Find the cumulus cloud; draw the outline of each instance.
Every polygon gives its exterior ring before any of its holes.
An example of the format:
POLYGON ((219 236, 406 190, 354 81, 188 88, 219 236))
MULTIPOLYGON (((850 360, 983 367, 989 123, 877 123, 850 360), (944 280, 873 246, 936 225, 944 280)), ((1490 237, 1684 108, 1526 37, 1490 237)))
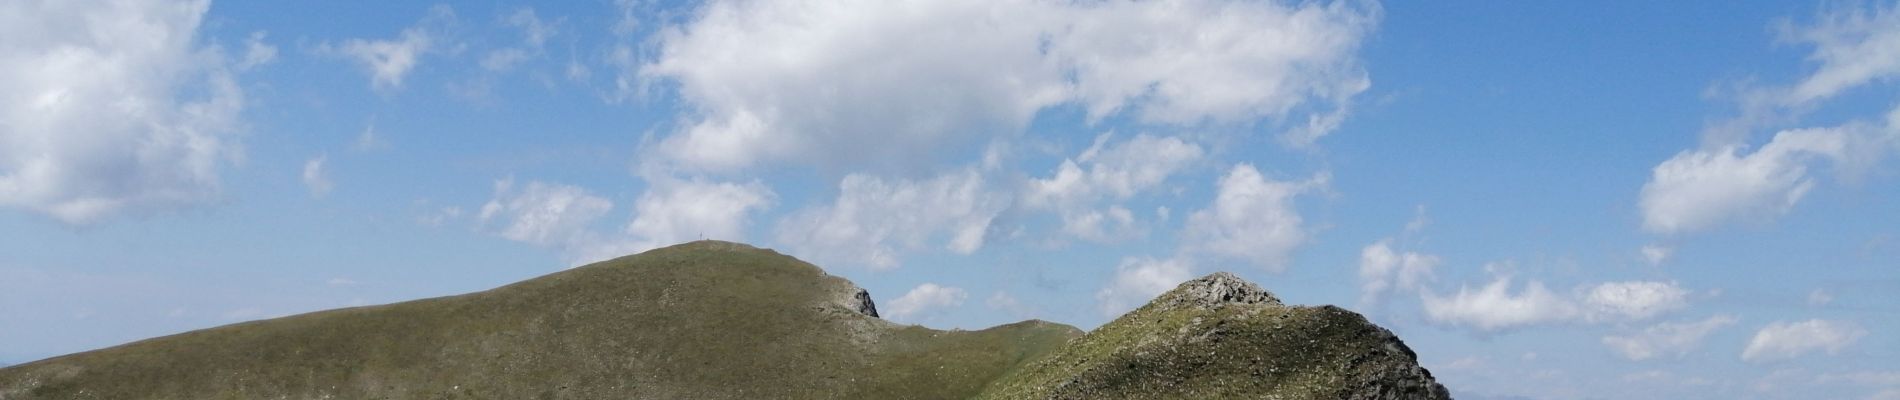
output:
POLYGON ((301 180, 313 197, 324 197, 332 190, 334 185, 330 180, 325 169, 327 155, 320 155, 307 160, 302 169, 301 180))
MULTIPOLYGON (((681 179, 649 177, 649 188, 635 203, 635 216, 624 231, 633 238, 628 245, 631 250, 638 251, 701 238, 742 241, 751 215, 768 207, 775 201, 776 195, 761 183, 756 181, 746 183, 714 182, 697 179, 681 179)), ((626 251, 619 251, 605 256, 623 255, 626 251)))
POLYGON ((1672 282, 1642 281, 1607 282, 1580 286, 1570 295, 1550 290, 1541 281, 1531 280, 1516 294, 1511 293, 1512 280, 1510 276, 1501 274, 1490 283, 1476 290, 1461 286, 1457 294, 1442 296, 1430 290, 1419 291, 1428 320, 1448 325, 1471 327, 1480 331, 1495 331, 1542 324, 1591 322, 1620 322, 1645 320, 1685 307, 1689 291, 1672 282))
MULTIPOLYGON (((1075 93, 1094 118, 1135 107, 1143 120, 1185 124, 1205 119, 1236 121, 1284 114, 1290 109, 1313 100, 1341 102, 1370 86, 1365 73, 1357 65, 1353 53, 1377 21, 1381 10, 1347 2, 1290 4, 1220 1, 1184 1, 1150 2, 1116 1, 1081 5, 1071 12, 1066 30, 1051 40, 1052 53, 1065 57, 1073 66, 1075 93)), ((1321 131, 1300 132, 1306 142, 1326 133, 1321 131)), ((1308 121, 1324 121, 1332 116, 1315 112, 1308 121)))
POLYGON ((1420 284, 1432 277, 1433 269, 1440 263, 1437 256, 1407 251, 1403 252, 1396 251, 1390 246, 1391 239, 1385 239, 1362 248, 1359 274, 1361 285, 1361 303, 1367 305, 1376 304, 1384 293, 1395 291, 1416 291, 1420 284))
POLYGON ((207 203, 220 193, 219 167, 242 156, 235 137, 245 99, 221 47, 199 43, 197 33, 209 1, 145 2, 74 1, 15 1, 0 5, 0 205, 42 213, 72 225, 90 223, 127 211, 154 211, 207 203))
POLYGON ((1186 281, 1193 278, 1190 264, 1186 261, 1178 258, 1161 260, 1146 258, 1125 258, 1117 268, 1113 280, 1096 294, 1103 315, 1110 316, 1119 315, 1142 304, 1186 281))
POLYGON ((726 171, 762 163, 788 162, 856 166, 908 166, 930 160, 947 150, 982 143, 984 138, 1019 134, 1038 111, 1065 104, 1081 104, 1093 120, 1128 111, 1147 123, 1181 125, 1274 118, 1300 127, 1297 142, 1311 142, 1333 127, 1350 99, 1370 84, 1354 53, 1381 16, 1377 6, 1354 2, 1292 4, 1214 0, 1071 2, 1020 2, 754 1, 736 0, 705 3, 684 23, 661 29, 657 56, 642 63, 624 63, 645 81, 669 84, 692 110, 682 128, 660 141, 661 153, 687 166, 726 171))
POLYGON ((1251 165, 1243 163, 1235 166, 1219 181, 1216 198, 1209 207, 1191 214, 1183 234, 1191 249, 1217 256, 1242 260, 1274 272, 1283 271, 1292 251, 1306 241, 1307 233, 1302 225, 1303 219, 1294 207, 1293 200, 1298 196, 1325 186, 1330 178, 1323 173, 1305 182, 1286 182, 1267 179, 1251 165))
POLYGON ((1749 153, 1745 140, 1750 130, 1769 122, 1790 122, 1827 99, 1854 88, 1889 81, 1900 72, 1900 13, 1881 5, 1869 10, 1856 6, 1835 7, 1821 14, 1813 26, 1782 25, 1782 40, 1814 45, 1808 58, 1817 68, 1791 87, 1744 89, 1742 116, 1712 126, 1703 148, 1681 152, 1655 167, 1639 201, 1646 230, 1658 233, 1680 233, 1705 229, 1731 221, 1767 221, 1786 213, 1817 184, 1807 170, 1825 160, 1842 175, 1851 178, 1900 148, 1900 123, 1891 112, 1883 122, 1853 122, 1831 127, 1813 127, 1780 131, 1766 144, 1749 153))
POLYGON ((900 253, 935 246, 928 243, 942 239, 944 249, 960 254, 969 254, 983 247, 993 219, 1012 204, 1010 196, 990 188, 979 171, 966 169, 925 180, 890 180, 862 174, 847 175, 839 185, 839 195, 832 204, 813 207, 792 214, 779 222, 777 240, 812 258, 862 264, 878 269, 895 268, 901 264, 900 253))
POLYGON ((1497 331, 1512 328, 1540 324, 1572 321, 1583 313, 1574 302, 1546 288, 1542 282, 1531 280, 1515 294, 1511 293, 1512 279, 1508 276, 1499 276, 1492 282, 1474 291, 1462 286, 1455 295, 1441 296, 1429 290, 1421 290, 1421 300, 1428 319, 1443 324, 1468 326, 1481 331, 1497 331))
POLYGON ((1783 321, 1774 322, 1762 328, 1755 334, 1741 354, 1742 361, 1759 362, 1789 359, 1816 352, 1824 352, 1831 355, 1836 354, 1870 333, 1855 322, 1817 319, 1792 323, 1783 321))
POLYGON ((1846 156, 1848 133, 1840 129, 1817 128, 1785 131, 1777 134, 1768 144, 1746 155, 1742 146, 1726 146, 1715 149, 1685 151, 1653 168, 1651 180, 1642 188, 1640 205, 1644 218, 1644 228, 1652 232, 1673 233, 1700 230, 1734 219, 1762 221, 1785 213, 1804 197, 1815 183, 1806 170, 1814 159, 1840 159, 1846 156))
POLYGON ((1134 215, 1131 211, 1114 203, 1156 188, 1169 178, 1202 158, 1204 152, 1199 146, 1174 137, 1157 137, 1144 134, 1110 145, 1112 134, 1103 134, 1097 137, 1093 145, 1076 157, 1064 160, 1051 177, 1030 180, 1024 190, 1024 205, 1032 209, 1055 210, 1063 219, 1063 231, 1075 237, 1098 242, 1108 242, 1133 236, 1134 215))
POLYGON ((486 227, 492 222, 500 225, 490 231, 503 238, 557 250, 574 266, 667 245, 702 238, 742 241, 749 215, 769 205, 773 198, 771 192, 758 183, 743 184, 652 178, 647 191, 635 202, 633 219, 618 233, 595 228, 596 223, 615 207, 614 203, 577 186, 536 182, 518 185, 510 178, 496 182, 494 198, 481 208, 477 220, 486 227))
POLYGON ((892 319, 907 319, 946 308, 960 307, 968 296, 967 292, 961 288, 941 286, 933 283, 925 283, 916 287, 900 297, 891 301, 888 311, 892 319))
POLYGON ((434 51, 441 45, 443 26, 453 22, 456 18, 453 9, 446 5, 438 5, 431 8, 422 21, 401 31, 396 37, 388 39, 350 39, 337 44, 326 43, 319 47, 319 52, 347 57, 358 63, 370 75, 372 88, 379 91, 386 91, 400 87, 406 77, 419 63, 424 54, 434 51))
POLYGON ((1734 317, 1727 315, 1716 315, 1704 320, 1692 322, 1666 322, 1653 325, 1633 334, 1605 336, 1601 342, 1620 356, 1633 361, 1640 361, 1670 355, 1681 357, 1698 348, 1704 339, 1717 330, 1732 325, 1738 320, 1734 317))

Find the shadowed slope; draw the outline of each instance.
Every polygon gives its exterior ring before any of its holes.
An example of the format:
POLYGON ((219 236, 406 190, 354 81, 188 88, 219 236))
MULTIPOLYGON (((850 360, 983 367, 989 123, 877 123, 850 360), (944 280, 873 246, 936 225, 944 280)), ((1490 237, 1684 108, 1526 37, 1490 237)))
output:
POLYGON ((483 292, 370 307, 341 309, 200 330, 0 369, 0 399, 21 399, 484 398, 513 399, 678 398, 969 398, 999 375, 1082 334, 1073 327, 1034 320, 977 331, 941 331, 878 320, 862 290, 807 263, 774 252, 733 243, 702 240, 585 266, 483 292))

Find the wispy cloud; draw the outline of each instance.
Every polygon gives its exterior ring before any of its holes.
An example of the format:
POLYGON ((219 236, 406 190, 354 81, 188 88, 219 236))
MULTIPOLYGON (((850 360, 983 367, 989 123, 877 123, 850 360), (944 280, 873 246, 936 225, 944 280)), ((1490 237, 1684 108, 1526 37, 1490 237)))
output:
POLYGON ((1853 321, 1811 319, 1798 322, 1777 321, 1761 328, 1752 338, 1741 354, 1741 360, 1752 362, 1763 362, 1789 359, 1818 352, 1838 354, 1870 333, 1853 321))

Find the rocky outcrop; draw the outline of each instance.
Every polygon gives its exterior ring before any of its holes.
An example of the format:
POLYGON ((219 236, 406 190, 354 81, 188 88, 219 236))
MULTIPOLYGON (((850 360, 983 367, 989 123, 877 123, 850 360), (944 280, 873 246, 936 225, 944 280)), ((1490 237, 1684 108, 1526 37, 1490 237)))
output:
POLYGON ((1228 303, 1249 304, 1282 305, 1281 301, 1269 292, 1254 284, 1227 272, 1218 272, 1201 278, 1182 283, 1176 289, 1166 293, 1151 303, 1167 308, 1195 307, 1206 308, 1228 303))
POLYGON ((877 311, 874 303, 868 291, 860 288, 853 297, 853 302, 852 309, 857 312, 871 317, 880 317, 877 311))
POLYGON ((1261 287, 1225 272, 1186 282, 1144 306, 1079 338, 1047 357, 993 383, 979 398, 1002 399, 1193 399, 1218 398, 1325 399, 1449 399, 1448 394, 1417 361, 1415 354, 1391 332, 1371 323, 1358 314, 1333 306, 1287 306, 1261 287))

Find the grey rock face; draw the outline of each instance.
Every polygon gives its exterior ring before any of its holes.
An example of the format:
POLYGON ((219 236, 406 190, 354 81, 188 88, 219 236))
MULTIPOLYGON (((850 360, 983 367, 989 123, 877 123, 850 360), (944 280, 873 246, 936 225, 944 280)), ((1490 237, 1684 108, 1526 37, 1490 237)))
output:
POLYGON ((1373 326, 1376 336, 1380 336, 1384 343, 1378 351, 1389 353, 1384 362, 1375 361, 1369 354, 1354 359, 1355 369, 1361 372, 1353 375, 1347 384, 1350 392, 1346 400, 1392 400, 1415 399, 1446 400, 1451 399, 1448 390, 1436 381, 1430 372, 1416 363, 1416 354, 1395 335, 1382 327, 1373 326), (1404 362, 1391 362, 1394 358, 1404 362))
POLYGON ((880 317, 875 307, 875 305, 868 291, 863 289, 858 289, 855 294, 853 300, 855 305, 852 309, 860 313, 873 317, 880 317))

